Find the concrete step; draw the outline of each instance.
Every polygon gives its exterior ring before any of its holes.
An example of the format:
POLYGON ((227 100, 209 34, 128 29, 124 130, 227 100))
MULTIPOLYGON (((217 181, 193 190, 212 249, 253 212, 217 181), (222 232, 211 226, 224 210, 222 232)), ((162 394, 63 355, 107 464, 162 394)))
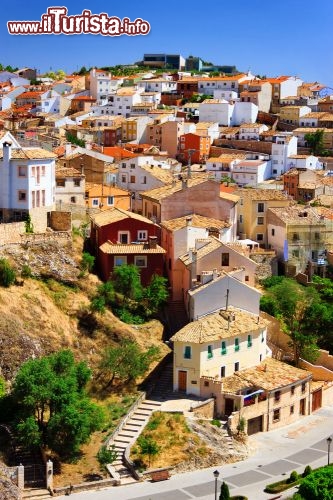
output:
POLYGON ((146 415, 144 418, 142 415, 137 415, 136 413, 131 417, 131 421, 136 421, 140 422, 138 421, 145 422, 147 419, 146 415))
POLYGON ((50 499, 50 494, 48 490, 44 489, 32 488, 27 488, 29 489, 24 489, 22 493, 22 498, 25 500, 27 499, 32 500, 43 500, 50 499))
POLYGON ((137 422, 132 422, 130 421, 126 423, 126 424, 123 428, 123 430, 128 430, 129 432, 132 428, 134 432, 137 428, 141 428, 141 425, 137 422))
POLYGON ((132 438, 137 435, 137 431, 131 430, 123 430, 116 436, 121 437, 125 437, 132 438))

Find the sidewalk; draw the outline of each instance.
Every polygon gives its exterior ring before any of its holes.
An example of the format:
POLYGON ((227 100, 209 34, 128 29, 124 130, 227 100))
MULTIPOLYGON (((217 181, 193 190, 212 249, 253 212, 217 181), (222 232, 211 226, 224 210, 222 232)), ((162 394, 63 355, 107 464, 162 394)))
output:
MULTIPOLYGON (((293 469, 301 473, 308 464, 314 468, 327 464, 327 437, 333 433, 332 421, 333 417, 333 406, 324 408, 294 424, 266 433, 259 433, 249 438, 252 446, 257 448, 255 453, 245 461, 221 466, 216 468, 220 474, 218 482, 218 492, 222 480, 226 481, 230 488, 231 495, 243 494, 247 496, 249 500, 268 500, 276 495, 267 494, 263 491, 266 485, 288 476, 293 469)), ((215 467, 172 476, 170 480, 158 483, 147 482, 121 487, 116 487, 98 491, 73 494, 73 500, 185 500, 193 498, 203 500, 213 500, 215 484, 213 474, 215 467)), ((291 494, 291 490, 284 493, 282 498, 288 498, 291 494)), ((66 496, 57 498, 65 500, 66 496)))

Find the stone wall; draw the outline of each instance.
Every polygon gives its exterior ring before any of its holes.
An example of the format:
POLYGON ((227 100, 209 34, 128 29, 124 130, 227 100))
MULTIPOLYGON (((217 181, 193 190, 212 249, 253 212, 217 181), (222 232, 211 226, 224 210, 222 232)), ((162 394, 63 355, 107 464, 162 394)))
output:
POLYGON ((49 215, 49 226, 55 231, 70 231, 72 222, 71 212, 56 211, 52 211, 49 215))
POLYGON ((215 406, 215 402, 214 398, 211 398, 211 399, 201 402, 193 404, 190 411, 197 417, 200 417, 209 419, 213 419, 214 417, 215 406))
POLYGON ((267 251, 268 252, 263 251, 259 252, 250 252, 250 258, 258 264, 255 274, 255 279, 257 283, 261 280, 278 274, 278 267, 277 260, 275 252, 267 251))
POLYGON ((221 155, 226 153, 233 154, 237 153, 237 149, 242 151, 247 150, 247 151, 256 152, 264 154, 271 154, 272 146, 272 142, 262 141, 247 140, 227 139, 216 139, 213 143, 210 154, 214 157, 221 155))
POLYGON ((14 222, 12 223, 0 224, 0 246, 5 245, 11 243, 21 243, 21 235, 25 234, 25 222, 14 222))

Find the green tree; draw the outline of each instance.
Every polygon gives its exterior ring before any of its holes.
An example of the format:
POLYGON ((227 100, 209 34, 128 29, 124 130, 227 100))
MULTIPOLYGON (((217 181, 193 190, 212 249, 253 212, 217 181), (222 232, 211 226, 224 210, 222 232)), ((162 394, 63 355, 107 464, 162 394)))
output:
POLYGON ((6 383, 5 379, 1 376, 0 377, 0 397, 1 399, 4 395, 5 397, 6 391, 6 383))
POLYGON ((72 142, 71 143, 81 147, 85 147, 85 141, 82 139, 77 138, 77 137, 69 132, 66 133, 66 138, 68 142, 72 142))
POLYGON ((160 449, 160 448, 155 440, 148 436, 139 436, 137 443, 139 447, 141 455, 147 455, 148 457, 148 466, 150 467, 151 462, 153 457, 154 457, 159 453, 160 449))
POLYGON ((15 379, 11 395, 16 409, 17 422, 16 426, 17 432, 22 442, 32 445, 40 444, 46 445, 63 457, 71 457, 77 453, 81 445, 87 442, 92 432, 101 427, 104 417, 101 408, 90 401, 85 391, 85 387, 91 375, 90 370, 84 362, 76 363, 71 351, 66 350, 38 359, 30 360, 22 365, 15 379))
POLYGON ((331 466, 327 466, 311 473, 306 478, 301 481, 298 492, 301 497, 305 500, 331 500, 333 497, 333 471, 331 466))
POLYGON ((28 214, 25 223, 25 231, 27 234, 32 233, 34 232, 34 228, 30 214, 28 214))
POLYGON ((141 351, 137 343, 136 342, 124 339, 118 346, 106 348, 103 353, 100 364, 101 375, 106 381, 106 387, 111 387, 116 379, 117 379, 124 383, 127 382, 134 381, 146 373, 151 363, 158 358, 159 350, 156 346, 150 346, 146 351, 141 351))
POLYGON ((159 309, 167 300, 169 295, 167 287, 168 280, 160 275, 154 274, 151 279, 150 284, 144 289, 143 293, 143 297, 145 304, 147 317, 156 313, 159 309))
POLYGON ((295 365, 298 366, 300 358, 303 357, 312 363, 318 358, 318 336, 315 332, 313 322, 309 321, 309 312, 314 310, 316 304, 318 304, 318 294, 315 289, 308 287, 303 287, 293 280, 285 278, 281 283, 269 288, 266 293, 272 300, 270 304, 275 313, 275 316, 279 318, 285 331, 290 337, 290 342, 294 352, 295 365))
POLYGON ((0 262, 0 286, 7 287, 7 288, 11 286, 15 281, 16 279, 16 273, 14 269, 12 267, 7 259, 1 257, 0 262))
POLYGON ((81 270, 85 272, 91 272, 93 269, 95 261, 95 257, 88 252, 83 252, 81 261, 80 266, 81 270))
POLYGON ((143 292, 141 283, 140 278, 140 273, 138 268, 134 265, 122 265, 114 269, 112 276, 114 283, 114 288, 116 292, 120 293, 123 297, 123 302, 136 301, 140 300, 143 292))
POLYGON ((324 131, 323 129, 319 129, 314 132, 305 134, 304 137, 305 140, 310 149, 311 153, 312 154, 317 156, 325 154, 324 144, 323 143, 324 135, 324 131))
POLYGON ((221 488, 220 493, 219 500, 230 500, 230 493, 228 485, 223 481, 222 485, 221 483, 221 488))

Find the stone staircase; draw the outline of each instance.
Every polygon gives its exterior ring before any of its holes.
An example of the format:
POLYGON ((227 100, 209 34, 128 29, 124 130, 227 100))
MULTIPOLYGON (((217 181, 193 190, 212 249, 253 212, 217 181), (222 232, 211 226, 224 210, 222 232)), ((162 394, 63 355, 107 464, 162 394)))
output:
POLYGON ((123 422, 123 424, 113 436, 108 445, 110 447, 114 446, 117 453, 117 458, 112 464, 112 466, 119 477, 121 484, 126 484, 137 481, 133 478, 132 474, 125 464, 124 455, 127 447, 134 443, 147 423, 153 411, 158 410, 162 402, 145 399, 129 413, 123 422))
POLYGON ((49 491, 45 489, 28 488, 23 490, 22 495, 22 499, 25 500, 48 500, 50 499, 50 495, 49 491))

